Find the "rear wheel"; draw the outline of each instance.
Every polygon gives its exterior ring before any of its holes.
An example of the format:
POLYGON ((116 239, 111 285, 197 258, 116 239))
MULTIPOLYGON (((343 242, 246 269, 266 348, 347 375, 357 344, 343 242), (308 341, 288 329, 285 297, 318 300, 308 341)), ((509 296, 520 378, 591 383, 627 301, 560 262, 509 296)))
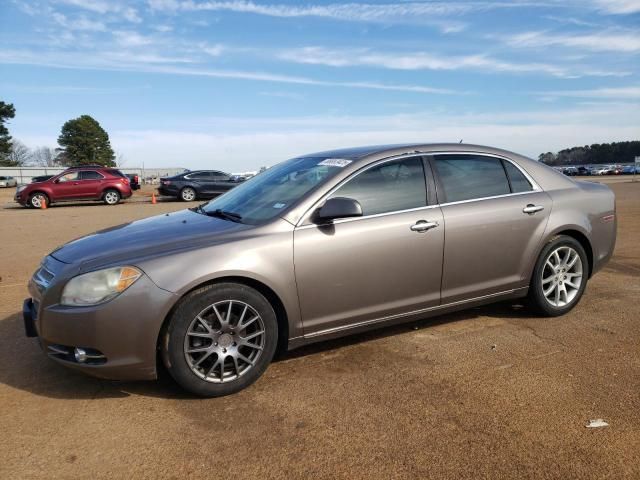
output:
POLYGON ((40 192, 37 192, 32 194, 29 198, 28 203, 30 207, 39 209, 44 207, 48 207, 50 203, 49 197, 45 194, 40 192))
POLYGON ((121 197, 120 193, 116 190, 110 189, 105 192, 103 196, 103 200, 105 204, 110 205, 115 205, 120 202, 121 197))
POLYGON ((222 283, 201 288, 189 294, 181 301, 170 319, 162 340, 161 352, 167 370, 181 387, 199 396, 214 397, 231 394, 243 389, 255 382, 267 368, 275 352, 278 338, 277 320, 272 306, 259 292, 242 284, 222 283))
POLYGON ((195 201, 197 196, 196 192, 193 188, 189 187, 186 187, 181 190, 179 195, 181 200, 186 202, 195 201))
POLYGON ((578 241, 571 237, 564 235, 560 235, 553 238, 545 247, 541 253, 534 270, 529 292, 529 300, 533 307, 541 314, 545 316, 558 316, 567 313, 578 303, 586 287, 588 276, 588 259, 583 247, 578 241))

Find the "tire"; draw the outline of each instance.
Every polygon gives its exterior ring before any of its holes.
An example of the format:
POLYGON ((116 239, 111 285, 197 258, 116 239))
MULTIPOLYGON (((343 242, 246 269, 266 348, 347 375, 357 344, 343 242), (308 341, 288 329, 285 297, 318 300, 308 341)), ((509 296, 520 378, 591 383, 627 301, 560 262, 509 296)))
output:
POLYGON ((193 201, 197 200, 197 193, 194 188, 189 187, 185 187, 180 191, 179 195, 179 199, 186 202, 193 201))
POLYGON ((121 199, 121 195, 120 194, 117 190, 113 189, 109 189, 104 192, 103 196, 103 200, 106 205, 115 205, 119 203, 121 199))
POLYGON ((584 292, 588 281, 589 271, 589 265, 586 253, 581 244, 573 238, 565 235, 560 235, 551 239, 544 247, 536 263, 529 289, 528 298, 530 305, 542 316, 553 317, 562 315, 568 312, 576 306, 584 292))
POLYGON ((265 297, 255 290, 242 284, 230 283, 220 283, 197 289, 184 297, 174 311, 162 336, 160 351, 165 367, 177 383, 187 391, 202 397, 217 397, 235 393, 249 386, 262 375, 273 358, 278 341, 278 327, 274 309, 265 297), (230 321, 226 322, 230 310, 230 321))
POLYGON ((49 197, 45 194, 41 192, 35 192, 29 196, 28 205, 29 207, 38 209, 42 208, 42 202, 44 201, 46 207, 49 207, 50 203, 49 197))

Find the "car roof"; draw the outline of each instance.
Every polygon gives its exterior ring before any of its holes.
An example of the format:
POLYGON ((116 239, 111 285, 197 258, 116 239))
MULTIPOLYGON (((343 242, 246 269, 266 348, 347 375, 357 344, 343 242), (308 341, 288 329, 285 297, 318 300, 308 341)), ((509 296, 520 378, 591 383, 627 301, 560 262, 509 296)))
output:
POLYGON ((350 148, 346 148, 324 151, 301 156, 298 158, 311 157, 338 158, 356 161, 375 156, 380 158, 399 155, 406 153, 424 153, 426 154, 441 151, 456 152, 473 152, 522 157, 516 153, 488 146, 458 143, 407 143, 405 144, 376 145, 350 148))

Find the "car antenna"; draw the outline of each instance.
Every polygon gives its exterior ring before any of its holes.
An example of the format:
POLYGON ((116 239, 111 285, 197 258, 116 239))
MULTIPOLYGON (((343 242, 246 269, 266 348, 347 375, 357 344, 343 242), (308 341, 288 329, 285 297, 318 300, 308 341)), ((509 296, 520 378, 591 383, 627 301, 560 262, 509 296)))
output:
POLYGON ((459 144, 462 144, 463 140, 464 139, 460 139, 459 144))

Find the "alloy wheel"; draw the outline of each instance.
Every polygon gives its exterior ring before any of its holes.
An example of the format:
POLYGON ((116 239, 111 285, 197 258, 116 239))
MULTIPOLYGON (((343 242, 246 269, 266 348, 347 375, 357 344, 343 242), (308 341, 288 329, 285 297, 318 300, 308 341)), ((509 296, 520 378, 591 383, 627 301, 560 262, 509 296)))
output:
POLYGON ((206 307, 190 322, 184 341, 184 353, 188 366, 195 375, 206 381, 216 383, 226 383, 237 379, 248 372, 256 363, 264 350, 265 342, 265 326, 261 317, 253 307, 246 303, 235 300, 225 300, 206 307))
POLYGON ((564 245, 555 249, 548 255, 541 273, 542 277, 541 282, 544 296, 548 303, 555 307, 563 307, 569 304, 575 299, 579 292, 583 279, 583 268, 582 261, 579 254, 574 248, 564 245))
POLYGON ((31 205, 35 208, 42 208, 43 204, 47 203, 46 202, 46 199, 44 195, 40 194, 35 194, 31 199, 31 205))
POLYGON ((194 201, 196 197, 196 194, 194 190, 190 188, 186 188, 182 190, 181 195, 182 199, 185 201, 194 201))
POLYGON ((117 203, 119 199, 119 197, 117 193, 112 191, 110 191, 106 193, 104 198, 106 203, 110 205, 113 205, 117 203))

